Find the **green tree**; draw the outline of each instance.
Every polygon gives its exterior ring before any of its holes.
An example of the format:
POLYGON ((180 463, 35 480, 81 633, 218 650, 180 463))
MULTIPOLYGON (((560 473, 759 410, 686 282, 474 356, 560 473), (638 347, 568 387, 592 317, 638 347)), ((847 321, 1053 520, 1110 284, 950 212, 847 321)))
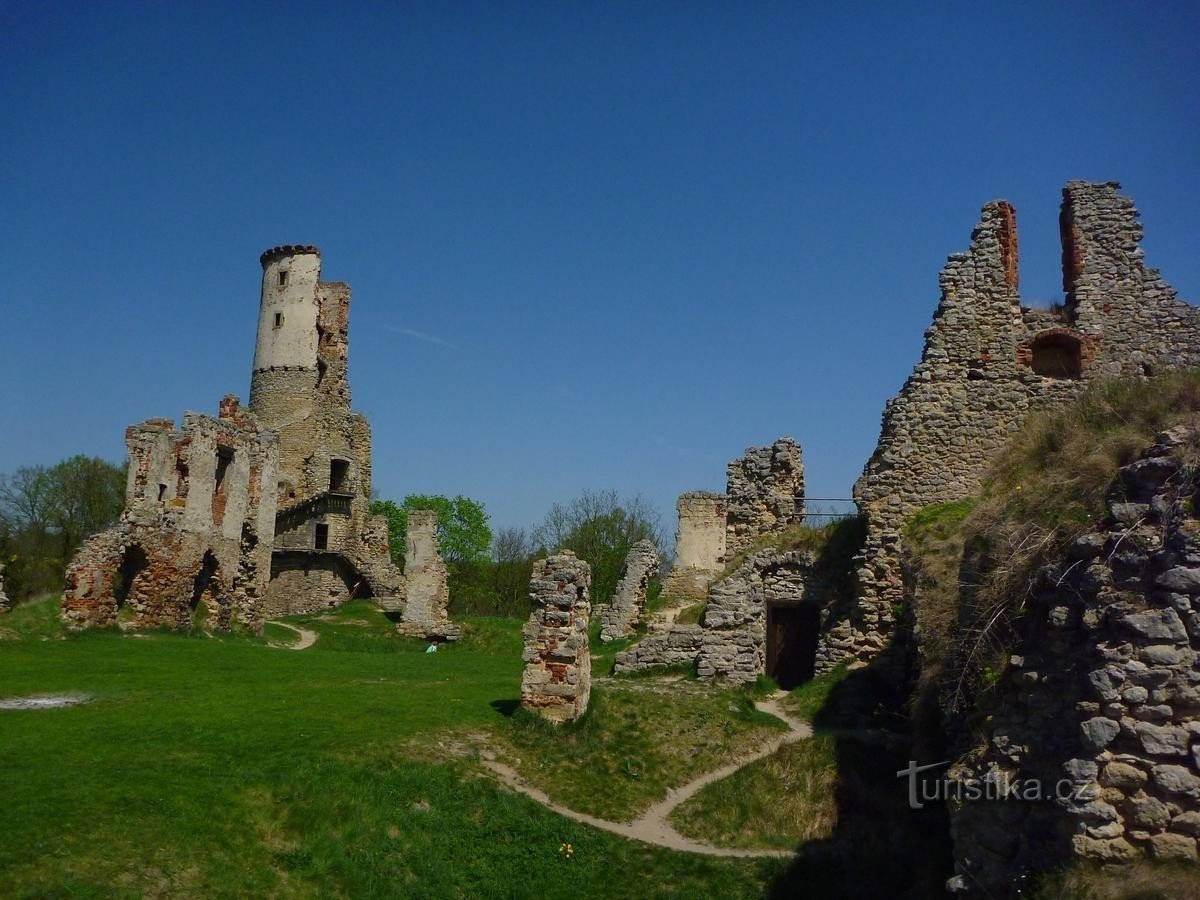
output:
POLYGON ((7 477, 0 477, 0 562, 6 563, 6 592, 14 599, 61 588, 66 566, 77 549, 86 538, 112 524, 121 513, 124 500, 125 468, 96 458, 79 455, 52 466, 26 466, 7 477))
POLYGON ((389 544, 392 556, 399 566, 403 565, 408 511, 414 509, 428 509, 437 511, 439 520, 438 529, 439 542, 442 556, 449 566, 473 564, 485 559, 492 540, 492 533, 488 523, 489 519, 483 504, 460 495, 450 498, 440 495, 423 495, 413 494, 405 497, 400 506, 389 500, 374 500, 371 505, 371 512, 387 516, 389 525, 389 544))
POLYGON ((566 503, 555 503, 542 522, 534 529, 533 540, 542 552, 554 552, 560 549, 569 549, 588 562, 592 570, 592 584, 591 595, 593 604, 607 602, 612 598, 630 548, 638 540, 651 539, 660 549, 665 542, 658 514, 644 498, 636 496, 622 500, 615 491, 585 491, 582 495, 566 503))

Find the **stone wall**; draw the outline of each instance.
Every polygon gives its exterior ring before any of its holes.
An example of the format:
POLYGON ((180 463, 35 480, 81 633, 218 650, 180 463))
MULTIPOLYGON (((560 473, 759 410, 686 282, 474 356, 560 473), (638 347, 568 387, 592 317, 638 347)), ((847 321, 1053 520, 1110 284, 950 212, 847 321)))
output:
POLYGON ((826 579, 816 572, 816 558, 808 551, 779 551, 769 548, 753 554, 735 571, 709 588, 706 608, 700 625, 673 625, 666 633, 649 636, 615 657, 614 672, 621 673, 667 665, 695 664, 698 676, 703 679, 721 677, 736 683, 749 683, 768 672, 767 662, 769 609, 812 604, 821 611, 814 618, 811 667, 820 651, 818 642, 833 596, 826 579))
POLYGON ((126 430, 129 465, 125 507, 117 526, 88 539, 68 567, 61 616, 71 628, 114 625, 120 616, 133 627, 190 627, 197 612, 218 628, 228 628, 235 622, 260 630, 268 578, 275 511, 275 485, 278 456, 277 438, 231 396, 222 399, 218 419, 188 412, 179 431, 170 420, 152 419, 126 430))
POLYGON ((748 447, 744 456, 729 463, 727 470, 727 485, 726 556, 732 556, 746 549, 761 535, 781 531, 804 520, 805 508, 804 471, 801 448, 793 438, 785 437, 766 447, 748 447))
POLYGON ((439 640, 453 640, 459 636, 459 628, 449 622, 447 611, 449 600, 448 570, 441 557, 438 536, 438 515, 435 510, 409 510, 407 515, 405 575, 406 600, 402 620, 397 627, 400 634, 439 640))
POLYGON ((1110 495, 1110 519, 1074 542, 1057 568, 1046 572, 1025 617, 1022 638, 996 689, 983 697, 972 718, 983 726, 977 747, 957 761, 950 774, 955 784, 990 783, 1007 799, 951 804, 956 870, 951 888, 984 896, 1007 895, 1017 874, 1051 868, 1072 857, 1115 863, 1144 857, 1196 860, 1200 822, 1200 480, 1196 466, 1200 429, 1178 428, 1166 434, 1139 460, 1123 469, 1110 495), (1060 781, 1075 787, 1063 801, 1028 799, 1017 785, 1041 785, 1045 796, 1053 796, 1060 781))
POLYGON ((835 625, 833 641, 848 657, 871 658, 885 646, 895 625, 893 612, 903 600, 901 533, 905 519, 924 506, 972 496, 988 464, 1031 412, 1065 403, 1097 377, 1140 377, 1163 370, 1200 364, 1200 310, 1180 301, 1155 270, 1144 266, 1139 242, 1143 234, 1136 209, 1115 183, 1070 182, 1063 191, 1062 216, 1065 300, 1062 306, 1043 310, 1021 307, 1018 289, 1015 209, 1003 200, 984 205, 969 251, 952 255, 940 276, 941 298, 919 362, 900 393, 885 407, 880 441, 855 488, 855 498, 868 523, 867 541, 858 568, 858 603, 849 617, 835 625))
POLYGON ((4 564, 0 563, 0 612, 6 612, 11 610, 12 606, 11 602, 5 593, 4 588, 4 577, 5 569, 4 564))
POLYGON ((643 539, 632 546, 627 556, 626 562, 611 603, 597 610, 601 620, 600 641, 607 642, 633 636, 637 625, 644 615, 649 581, 657 576, 659 571, 659 552, 653 541, 643 539))
POLYGON ((708 587, 723 569, 725 555, 727 502, 725 495, 698 491, 681 494, 677 502, 678 524, 676 536, 675 561, 663 585, 663 595, 679 606, 702 601, 708 587))
POLYGON ((530 584, 530 596, 533 609, 524 629, 524 670, 521 687, 521 705, 554 722, 574 721, 586 711, 590 695, 590 658, 588 636, 590 604, 589 597, 591 574, 589 565, 566 549, 535 563, 530 584))

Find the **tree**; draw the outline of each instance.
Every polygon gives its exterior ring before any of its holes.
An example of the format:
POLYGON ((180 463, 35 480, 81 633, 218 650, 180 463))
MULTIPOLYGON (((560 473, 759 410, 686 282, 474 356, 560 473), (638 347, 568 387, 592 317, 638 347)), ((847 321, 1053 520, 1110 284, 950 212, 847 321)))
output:
POLYGON ((556 503, 552 506, 542 523, 534 529, 533 540, 544 553, 569 548, 592 567, 592 604, 609 602, 614 592, 630 548, 639 540, 650 539, 659 547, 663 547, 664 539, 658 514, 644 498, 637 496, 622 500, 615 491, 586 492, 565 504, 556 503))
POLYGON ((403 566, 408 511, 414 509, 430 509, 438 512, 438 535, 442 557, 449 566, 476 563, 486 558, 492 537, 484 505, 460 495, 450 498, 440 495, 412 495, 405 496, 402 506, 388 500, 374 500, 370 512, 387 516, 389 525, 389 545, 393 559, 398 565, 403 566))
POLYGON ((87 537, 111 525, 123 510, 126 469, 97 458, 78 455, 50 467, 30 466, 20 468, 11 476, 0 479, 0 561, 7 565, 6 590, 13 599, 60 588, 69 559, 87 537))

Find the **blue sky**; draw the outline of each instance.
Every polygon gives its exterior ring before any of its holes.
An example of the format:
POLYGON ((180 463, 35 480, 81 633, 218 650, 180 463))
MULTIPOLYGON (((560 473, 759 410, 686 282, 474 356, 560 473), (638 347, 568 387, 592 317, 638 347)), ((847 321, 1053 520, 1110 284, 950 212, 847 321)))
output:
POLYGON ((374 422, 376 487, 387 497, 413 492, 463 493, 484 501, 497 524, 527 524, 586 487, 645 494, 671 524, 679 491, 722 488, 726 461, 787 433, 804 444, 810 496, 845 496, 877 439, 881 410, 914 365, 937 300, 937 275, 948 254, 965 248, 982 203, 1003 196, 1018 207, 1022 292, 1028 303, 1061 298, 1056 210, 1067 179, 1120 180, 1144 213, 1147 257, 1187 299, 1200 300, 1200 62, 1200 13, 1194 4, 886 4, 834 11, 831 4, 599 3, 283 4, 0 3, 2 306, 0 472, 81 452, 119 459, 126 424, 189 409, 213 412, 222 393, 248 394, 262 249, 284 242, 321 246, 325 278, 352 284, 351 373, 354 404, 374 422))

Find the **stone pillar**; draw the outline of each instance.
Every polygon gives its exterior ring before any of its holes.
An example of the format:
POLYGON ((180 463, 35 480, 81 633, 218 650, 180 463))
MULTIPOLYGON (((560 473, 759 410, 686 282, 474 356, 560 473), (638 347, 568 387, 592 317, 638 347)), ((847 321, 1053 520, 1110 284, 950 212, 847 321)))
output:
POLYGON ((437 533, 438 513, 432 510, 409 510, 407 519, 405 573, 407 599, 402 619, 397 630, 404 635, 435 639, 453 640, 459 636, 459 628, 448 621, 447 609, 449 600, 448 571, 441 557, 437 533))
POLYGON ((767 447, 748 447, 744 456, 729 463, 727 470, 727 493, 728 500, 726 553, 731 556, 745 550, 761 535, 780 531, 803 521, 805 512, 804 470, 800 445, 791 437, 783 437, 767 447))
POLYGON ((563 551, 535 563, 530 584, 530 594, 533 610, 523 630, 525 667, 521 687, 521 705, 556 723, 574 721, 586 711, 590 695, 589 612, 590 566, 569 550, 563 551))
POLYGON ((633 636, 637 625, 644 613, 647 597, 648 580, 657 576, 659 571, 659 560, 657 547, 651 540, 642 540, 632 546, 627 557, 624 570, 616 589, 612 602, 601 610, 601 622, 600 641, 607 642, 633 636))
POLYGON ((677 605, 686 605, 703 600, 708 587, 722 572, 726 551, 726 495, 697 491, 682 494, 678 501, 678 524, 675 562, 663 586, 663 594, 677 605))
POLYGON ((5 569, 4 565, 0 562, 0 612, 6 612, 11 610, 11 602, 4 592, 4 575, 5 569))

